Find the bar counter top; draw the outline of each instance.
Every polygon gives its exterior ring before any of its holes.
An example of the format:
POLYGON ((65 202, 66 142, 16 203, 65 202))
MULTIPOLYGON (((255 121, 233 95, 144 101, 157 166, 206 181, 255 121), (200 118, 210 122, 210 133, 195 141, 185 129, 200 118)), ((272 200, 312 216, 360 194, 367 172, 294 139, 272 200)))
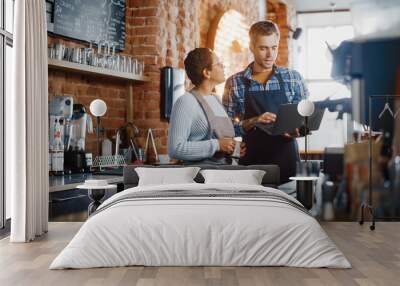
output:
POLYGON ((122 169, 115 170, 107 171, 92 173, 81 173, 61 175, 49 175, 49 192, 54 192, 68 190, 73 189, 77 186, 81 184, 88 179, 99 179, 106 180, 110 184, 115 184, 123 182, 122 169))

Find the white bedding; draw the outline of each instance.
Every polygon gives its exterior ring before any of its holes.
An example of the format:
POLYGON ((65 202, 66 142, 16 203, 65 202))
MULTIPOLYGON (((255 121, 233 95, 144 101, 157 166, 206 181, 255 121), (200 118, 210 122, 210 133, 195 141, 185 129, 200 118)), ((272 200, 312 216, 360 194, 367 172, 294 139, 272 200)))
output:
POLYGON ((112 196, 99 207, 104 209, 88 219, 65 249, 61 252, 51 264, 50 269, 104 267, 135 265, 156 266, 203 266, 207 265, 222 266, 281 266, 351 268, 350 264, 313 217, 288 204, 254 198, 238 198, 232 197, 220 198, 206 197, 158 198, 123 201, 113 204, 117 199, 135 192, 179 190, 196 190, 215 189, 219 191, 260 190, 297 202, 295 199, 278 190, 254 185, 224 184, 193 184, 135 187, 112 196))

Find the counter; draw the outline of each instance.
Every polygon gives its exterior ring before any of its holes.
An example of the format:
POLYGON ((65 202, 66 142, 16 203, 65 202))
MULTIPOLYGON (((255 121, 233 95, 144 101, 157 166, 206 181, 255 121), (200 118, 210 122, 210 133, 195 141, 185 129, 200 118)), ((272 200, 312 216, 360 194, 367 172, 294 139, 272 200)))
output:
POLYGON ((123 177, 121 173, 121 175, 109 174, 106 172, 103 173, 83 173, 66 175, 58 176, 49 176, 49 192, 54 192, 74 189, 77 186, 81 184, 88 179, 99 179, 106 180, 110 184, 114 184, 123 183, 123 177))

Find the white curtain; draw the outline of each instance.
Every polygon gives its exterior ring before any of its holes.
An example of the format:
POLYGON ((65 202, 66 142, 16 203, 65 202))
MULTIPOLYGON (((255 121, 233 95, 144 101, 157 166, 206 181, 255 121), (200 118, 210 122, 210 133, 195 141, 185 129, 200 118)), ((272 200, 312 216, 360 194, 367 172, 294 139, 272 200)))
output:
POLYGON ((15 2, 14 33, 14 58, 13 85, 14 94, 6 99, 6 164, 7 168, 6 187, 11 189, 11 233, 10 242, 26 242, 30 241, 46 232, 48 228, 48 197, 49 193, 48 176, 48 93, 47 38, 45 0, 19 0, 15 2))

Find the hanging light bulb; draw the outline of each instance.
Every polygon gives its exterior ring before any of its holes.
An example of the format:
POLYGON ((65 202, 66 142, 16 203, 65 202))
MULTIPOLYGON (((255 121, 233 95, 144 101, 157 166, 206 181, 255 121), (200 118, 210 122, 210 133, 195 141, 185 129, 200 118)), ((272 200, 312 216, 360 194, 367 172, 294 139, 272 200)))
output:
POLYGON ((334 13, 336 7, 336 3, 332 1, 331 3, 330 1, 331 13, 334 13))
MULTIPOLYGON (((331 43, 328 42, 328 40, 325 40, 326 46, 327 44, 327 49, 325 53, 325 55, 328 60, 328 61, 332 62, 333 59, 332 54, 332 50, 337 47, 331 43)), ((335 33, 335 26, 331 25, 327 26, 325 31, 325 35, 334 35, 335 33)), ((335 12, 336 5, 334 2, 330 2, 329 4, 331 8, 331 13, 333 19, 333 15, 335 12)))

